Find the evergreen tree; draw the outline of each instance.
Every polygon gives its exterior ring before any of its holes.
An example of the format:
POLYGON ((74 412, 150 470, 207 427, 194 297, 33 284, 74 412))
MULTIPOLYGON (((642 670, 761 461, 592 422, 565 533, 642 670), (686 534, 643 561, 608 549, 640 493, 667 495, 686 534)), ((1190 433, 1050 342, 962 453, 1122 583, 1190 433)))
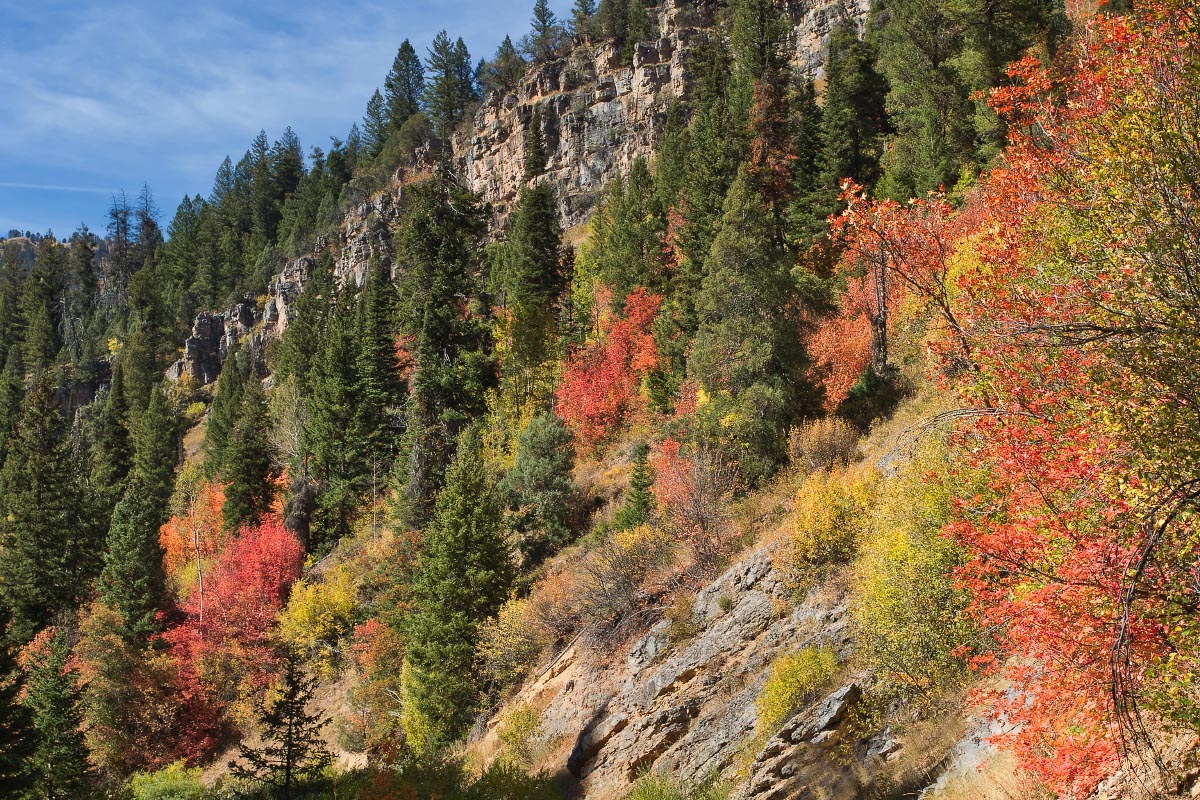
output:
POLYGON ((14 797, 23 797, 22 792, 31 787, 30 761, 35 751, 32 720, 29 711, 20 701, 25 685, 25 676, 18 670, 8 647, 1 643, 8 640, 9 615, 4 605, 0 602, 0 786, 14 797))
POLYGON ((238 417, 243 391, 243 376, 236 350, 232 350, 227 356, 216 384, 213 402, 211 407, 203 445, 205 457, 205 473, 211 478, 221 472, 224 464, 224 454, 238 417))
POLYGON ((498 91, 506 91, 515 87, 525 72, 526 63, 508 35, 499 46, 492 60, 484 64, 479 75, 479 80, 485 94, 498 91))
POLYGON ((573 36, 584 38, 585 40, 591 37, 594 27, 594 18, 596 14, 596 7, 595 0, 577 0, 572 10, 572 17, 570 25, 570 31, 573 36))
POLYGON ((556 56, 564 42, 565 32, 546 0, 535 0, 531 22, 531 32, 522 41, 522 48, 535 61, 545 61, 556 56))
POLYGON ((122 617, 121 635, 129 642, 145 641, 161 630, 156 617, 159 611, 167 606, 167 594, 159 532, 164 521, 166 506, 155 497, 152 489, 135 476, 125 496, 115 507, 109 529, 103 567, 98 584, 100 601, 105 605, 117 611, 122 617))
POLYGON ((442 167, 432 179, 409 189, 407 207, 396 238, 398 253, 406 267, 398 286, 400 331, 410 340, 409 352, 417 364, 411 378, 401 462, 397 465, 403 522, 413 527, 422 527, 429 514, 431 500, 439 488, 454 439, 467 423, 485 410, 484 396, 496 380, 487 325, 471 299, 479 295, 478 244, 483 228, 477 197, 463 189, 448 170, 442 167))
POLYGON ((373 158, 377 156, 382 149, 391 130, 387 119, 382 95, 376 90, 368 102, 366 112, 363 121, 363 146, 368 157, 373 158))
POLYGON ((795 161, 793 169, 792 202, 787 212, 793 250, 804 252, 824 228, 825 221, 816 217, 811 206, 820 188, 821 154, 823 148, 821 128, 822 122, 822 111, 817 102, 814 81, 808 80, 801 84, 792 101, 795 161))
POLYGON ((473 671, 479 623, 496 613, 510 590, 513 574, 510 550, 503 532, 499 499, 481 457, 478 435, 472 429, 462 433, 443 491, 439 494, 413 584, 413 610, 409 620, 408 642, 403 671, 404 703, 402 721, 410 743, 418 754, 430 754, 459 737, 472 721, 480 692, 473 671))
POLYGON ((133 465, 134 474, 153 503, 166 510, 174 485, 174 475, 178 460, 178 421, 161 387, 157 385, 152 391, 150 401, 146 410, 138 420, 133 437, 134 450, 133 465))
POLYGON ((11 634, 15 642, 25 642, 50 621, 55 612, 73 608, 99 570, 101 549, 91 501, 77 475, 70 469, 73 462, 64 434, 64 422, 52 405, 53 387, 48 378, 40 377, 27 394, 18 423, 9 438, 7 459, 0 473, 0 602, 6 603, 13 616, 11 634))
POLYGON ((243 741, 239 746, 239 758, 228 763, 235 776, 267 785, 281 800, 289 800, 303 783, 319 776, 333 761, 320 734, 329 721, 308 710, 318 684, 316 679, 305 674, 298 654, 289 651, 284 656, 282 681, 277 691, 262 705, 258 718, 264 744, 254 748, 243 741))
POLYGON ((856 25, 852 20, 845 20, 830 33, 826 66, 826 88, 821 130, 823 143, 820 194, 812 203, 820 219, 837 212, 841 180, 851 178, 863 186, 872 187, 877 182, 884 135, 890 130, 883 105, 887 90, 886 81, 875 70, 876 55, 873 47, 860 39, 856 25))
POLYGON ((654 508, 654 500, 651 490, 654 480, 653 471, 648 461, 649 447, 647 443, 641 442, 635 449, 629 488, 626 493, 622 507, 614 519, 613 524, 615 530, 630 530, 651 520, 654 508))
POLYGON ((274 499, 273 449, 267 437, 270 425, 266 398, 260 381, 253 376, 244 384, 238 416, 222 455, 222 477, 226 485, 222 514, 226 527, 232 530, 257 525, 270 509, 274 499))
POLYGON ((4 368, 0 375, 0 467, 2 467, 6 457, 8 440, 19 416, 25 386, 23 362, 21 356, 21 347, 10 347, 8 353, 4 368))
POLYGON ((358 343, 356 339, 356 318, 348 289, 344 288, 338 296, 324 332, 322 348, 313 370, 312 389, 308 404, 308 423, 305 433, 305 446, 310 454, 311 475, 319 482, 318 513, 313 521, 311 547, 333 542, 351 532, 350 524, 362 498, 363 460, 369 450, 361 428, 355 424, 358 399, 358 343))
POLYGON ((366 448, 359 453, 359 472, 365 479, 369 473, 373 476, 390 465, 396 447, 397 417, 405 392, 401 379, 395 345, 398 332, 395 322, 397 300, 394 283, 375 260, 370 266, 359 295, 356 312, 355 393, 356 397, 354 425, 358 430, 366 448))
POLYGON ((444 29, 434 39, 428 52, 426 75, 422 99, 437 136, 444 140, 449 138, 462 120, 468 107, 477 97, 474 85, 474 74, 469 53, 461 37, 452 44, 444 29))
POLYGON ((420 110, 420 103, 424 87, 424 69, 418 55, 407 38, 400 46, 390 71, 385 80, 386 119, 392 130, 397 131, 415 114, 420 110))
POLYGON ((717 422, 713 432, 735 450, 742 475, 753 483, 769 476, 784 455, 783 436, 788 424, 801 415, 814 410, 805 374, 806 360, 801 339, 800 300, 783 252, 772 245, 771 223, 762 198, 743 169, 728 196, 721 228, 707 263, 708 268, 697 303, 700 323, 687 369, 713 399, 704 409, 717 422))
POLYGON ((88 800, 93 797, 92 775, 81 730, 80 690, 78 686, 78 674, 71 664, 71 647, 66 630, 49 629, 23 652, 22 665, 26 675, 25 692, 21 701, 32 717, 36 746, 31 762, 37 797, 58 800, 88 800))
POLYGON ((500 488, 508 509, 508 526, 517 536, 517 543, 527 568, 538 563, 568 542, 571 534, 571 522, 577 491, 573 480, 574 458, 574 443, 571 433, 557 416, 547 413, 534 418, 520 435, 513 466, 502 480, 500 488))
POLYGON ((786 71, 787 63, 784 53, 784 47, 791 31, 789 25, 773 0, 733 0, 731 41, 736 63, 746 85, 754 81, 762 81, 770 75, 778 77, 786 71))
POLYGON ((524 148, 524 177, 527 182, 545 173, 547 164, 547 155, 544 137, 542 129, 542 119, 540 113, 536 108, 531 116, 529 125, 524 134, 523 140, 524 148))

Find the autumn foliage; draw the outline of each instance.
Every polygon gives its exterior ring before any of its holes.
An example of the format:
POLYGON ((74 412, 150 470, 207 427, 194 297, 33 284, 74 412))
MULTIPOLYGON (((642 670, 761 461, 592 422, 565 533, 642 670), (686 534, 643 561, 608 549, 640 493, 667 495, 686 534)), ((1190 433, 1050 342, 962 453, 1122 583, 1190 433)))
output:
POLYGON ((1200 273, 1192 217, 1198 197, 1188 187, 1200 166, 1194 136, 1200 117, 1195 98, 1200 90, 1200 27, 1191 4, 1169 0, 1141 5, 1136 17, 1103 17, 1090 22, 1075 48, 1073 69, 1048 68, 1031 57, 1012 66, 1013 86, 993 92, 992 105, 1010 121, 1010 143, 1003 160, 955 210, 936 197, 902 206, 852 195, 839 223, 851 262, 865 267, 867 320, 885 316, 890 289, 899 287, 935 313, 931 348, 939 373, 958 390, 959 485, 977 487, 957 498, 946 533, 973 555, 958 576, 980 628, 1001 632, 997 651, 975 660, 976 667, 1003 672, 1011 688, 982 694, 1008 732, 994 738, 1062 797, 1084 797, 1130 753, 1145 752, 1146 724, 1196 723, 1198 703, 1188 684, 1200 656, 1194 571, 1199 555, 1193 517, 1198 491, 1194 437, 1194 341, 1197 301, 1186 289, 1200 273))
POLYGON ((217 558, 205 577, 203 593, 196 585, 180 605, 184 620, 162 636, 177 660, 180 690, 185 704, 192 706, 196 731, 183 745, 181 755, 192 758, 208 752, 219 743, 222 725, 209 710, 219 698, 222 706, 233 707, 264 687, 276 658, 270 639, 275 620, 303 566, 304 552, 297 538, 273 518, 254 528, 243 528, 217 558))
POLYGON ((640 287, 626 297, 623 315, 607 314, 600 319, 598 338, 575 353, 568 361, 557 395, 556 411, 584 446, 595 446, 611 435, 628 416, 640 407, 639 393, 643 378, 658 364, 658 355, 650 329, 663 299, 640 287))

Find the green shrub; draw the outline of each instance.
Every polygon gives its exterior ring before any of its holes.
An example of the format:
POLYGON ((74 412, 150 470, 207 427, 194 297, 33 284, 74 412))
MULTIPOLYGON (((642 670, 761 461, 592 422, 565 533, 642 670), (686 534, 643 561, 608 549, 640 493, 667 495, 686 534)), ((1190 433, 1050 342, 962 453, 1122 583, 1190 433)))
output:
POLYGON ((804 702, 827 683, 835 670, 837 663, 835 655, 825 648, 808 647, 796 652, 782 655, 772 663, 767 680, 755 702, 758 718, 757 727, 760 734, 770 734, 782 726, 804 702))
POLYGON ((134 800, 201 800, 205 795, 205 788, 200 779, 201 771, 200 767, 188 768, 184 761, 179 761, 163 769, 153 773, 139 772, 133 776, 130 783, 130 790, 134 800))

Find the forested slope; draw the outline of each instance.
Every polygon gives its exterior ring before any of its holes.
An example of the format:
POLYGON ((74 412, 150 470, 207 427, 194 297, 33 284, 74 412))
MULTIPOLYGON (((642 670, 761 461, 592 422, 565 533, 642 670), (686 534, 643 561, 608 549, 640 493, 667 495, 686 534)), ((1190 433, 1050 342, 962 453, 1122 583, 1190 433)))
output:
POLYGON ((538 1, 529 33, 480 63, 444 31, 422 59, 408 41, 351 133, 305 155, 291 130, 221 164, 209 197, 186 197, 164 232, 151 190, 113 202, 107 235, 9 236, 0 271, 0 785, 14 797, 774 797, 941 796, 1131 796, 1191 792, 1195 735, 1195 355, 1196 175, 1200 173, 1200 68, 1195 8, 1185 0, 1096 8, 1076 3, 877 0, 868 8, 752 0, 706 3, 579 0, 566 22, 538 1), (993 764, 982 778, 969 767, 982 752, 993 764))

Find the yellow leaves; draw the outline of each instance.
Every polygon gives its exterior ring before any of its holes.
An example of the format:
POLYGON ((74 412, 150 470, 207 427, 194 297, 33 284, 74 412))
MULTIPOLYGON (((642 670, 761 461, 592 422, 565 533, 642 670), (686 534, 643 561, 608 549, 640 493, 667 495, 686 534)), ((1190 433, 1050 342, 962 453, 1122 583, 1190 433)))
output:
POLYGON ((332 672, 336 663, 338 641, 353 625, 356 608, 356 589, 352 572, 346 565, 340 565, 319 582, 308 579, 300 581, 294 586, 287 606, 281 613, 279 621, 280 633, 284 640, 306 652, 313 653, 319 669, 327 673, 332 672))
POLYGON ((848 562, 854 555, 859 531, 867 509, 872 502, 874 485, 877 479, 873 471, 862 469, 837 469, 812 473, 800 488, 794 501, 794 524, 790 540, 790 559, 799 585, 803 586, 815 579, 820 570, 829 565, 848 562))
POLYGON ((808 647, 799 651, 782 655, 772 663, 768 677, 755 702, 757 717, 756 729, 760 735, 771 735, 787 721, 803 702, 828 683, 838 663, 833 652, 824 648, 808 647))

